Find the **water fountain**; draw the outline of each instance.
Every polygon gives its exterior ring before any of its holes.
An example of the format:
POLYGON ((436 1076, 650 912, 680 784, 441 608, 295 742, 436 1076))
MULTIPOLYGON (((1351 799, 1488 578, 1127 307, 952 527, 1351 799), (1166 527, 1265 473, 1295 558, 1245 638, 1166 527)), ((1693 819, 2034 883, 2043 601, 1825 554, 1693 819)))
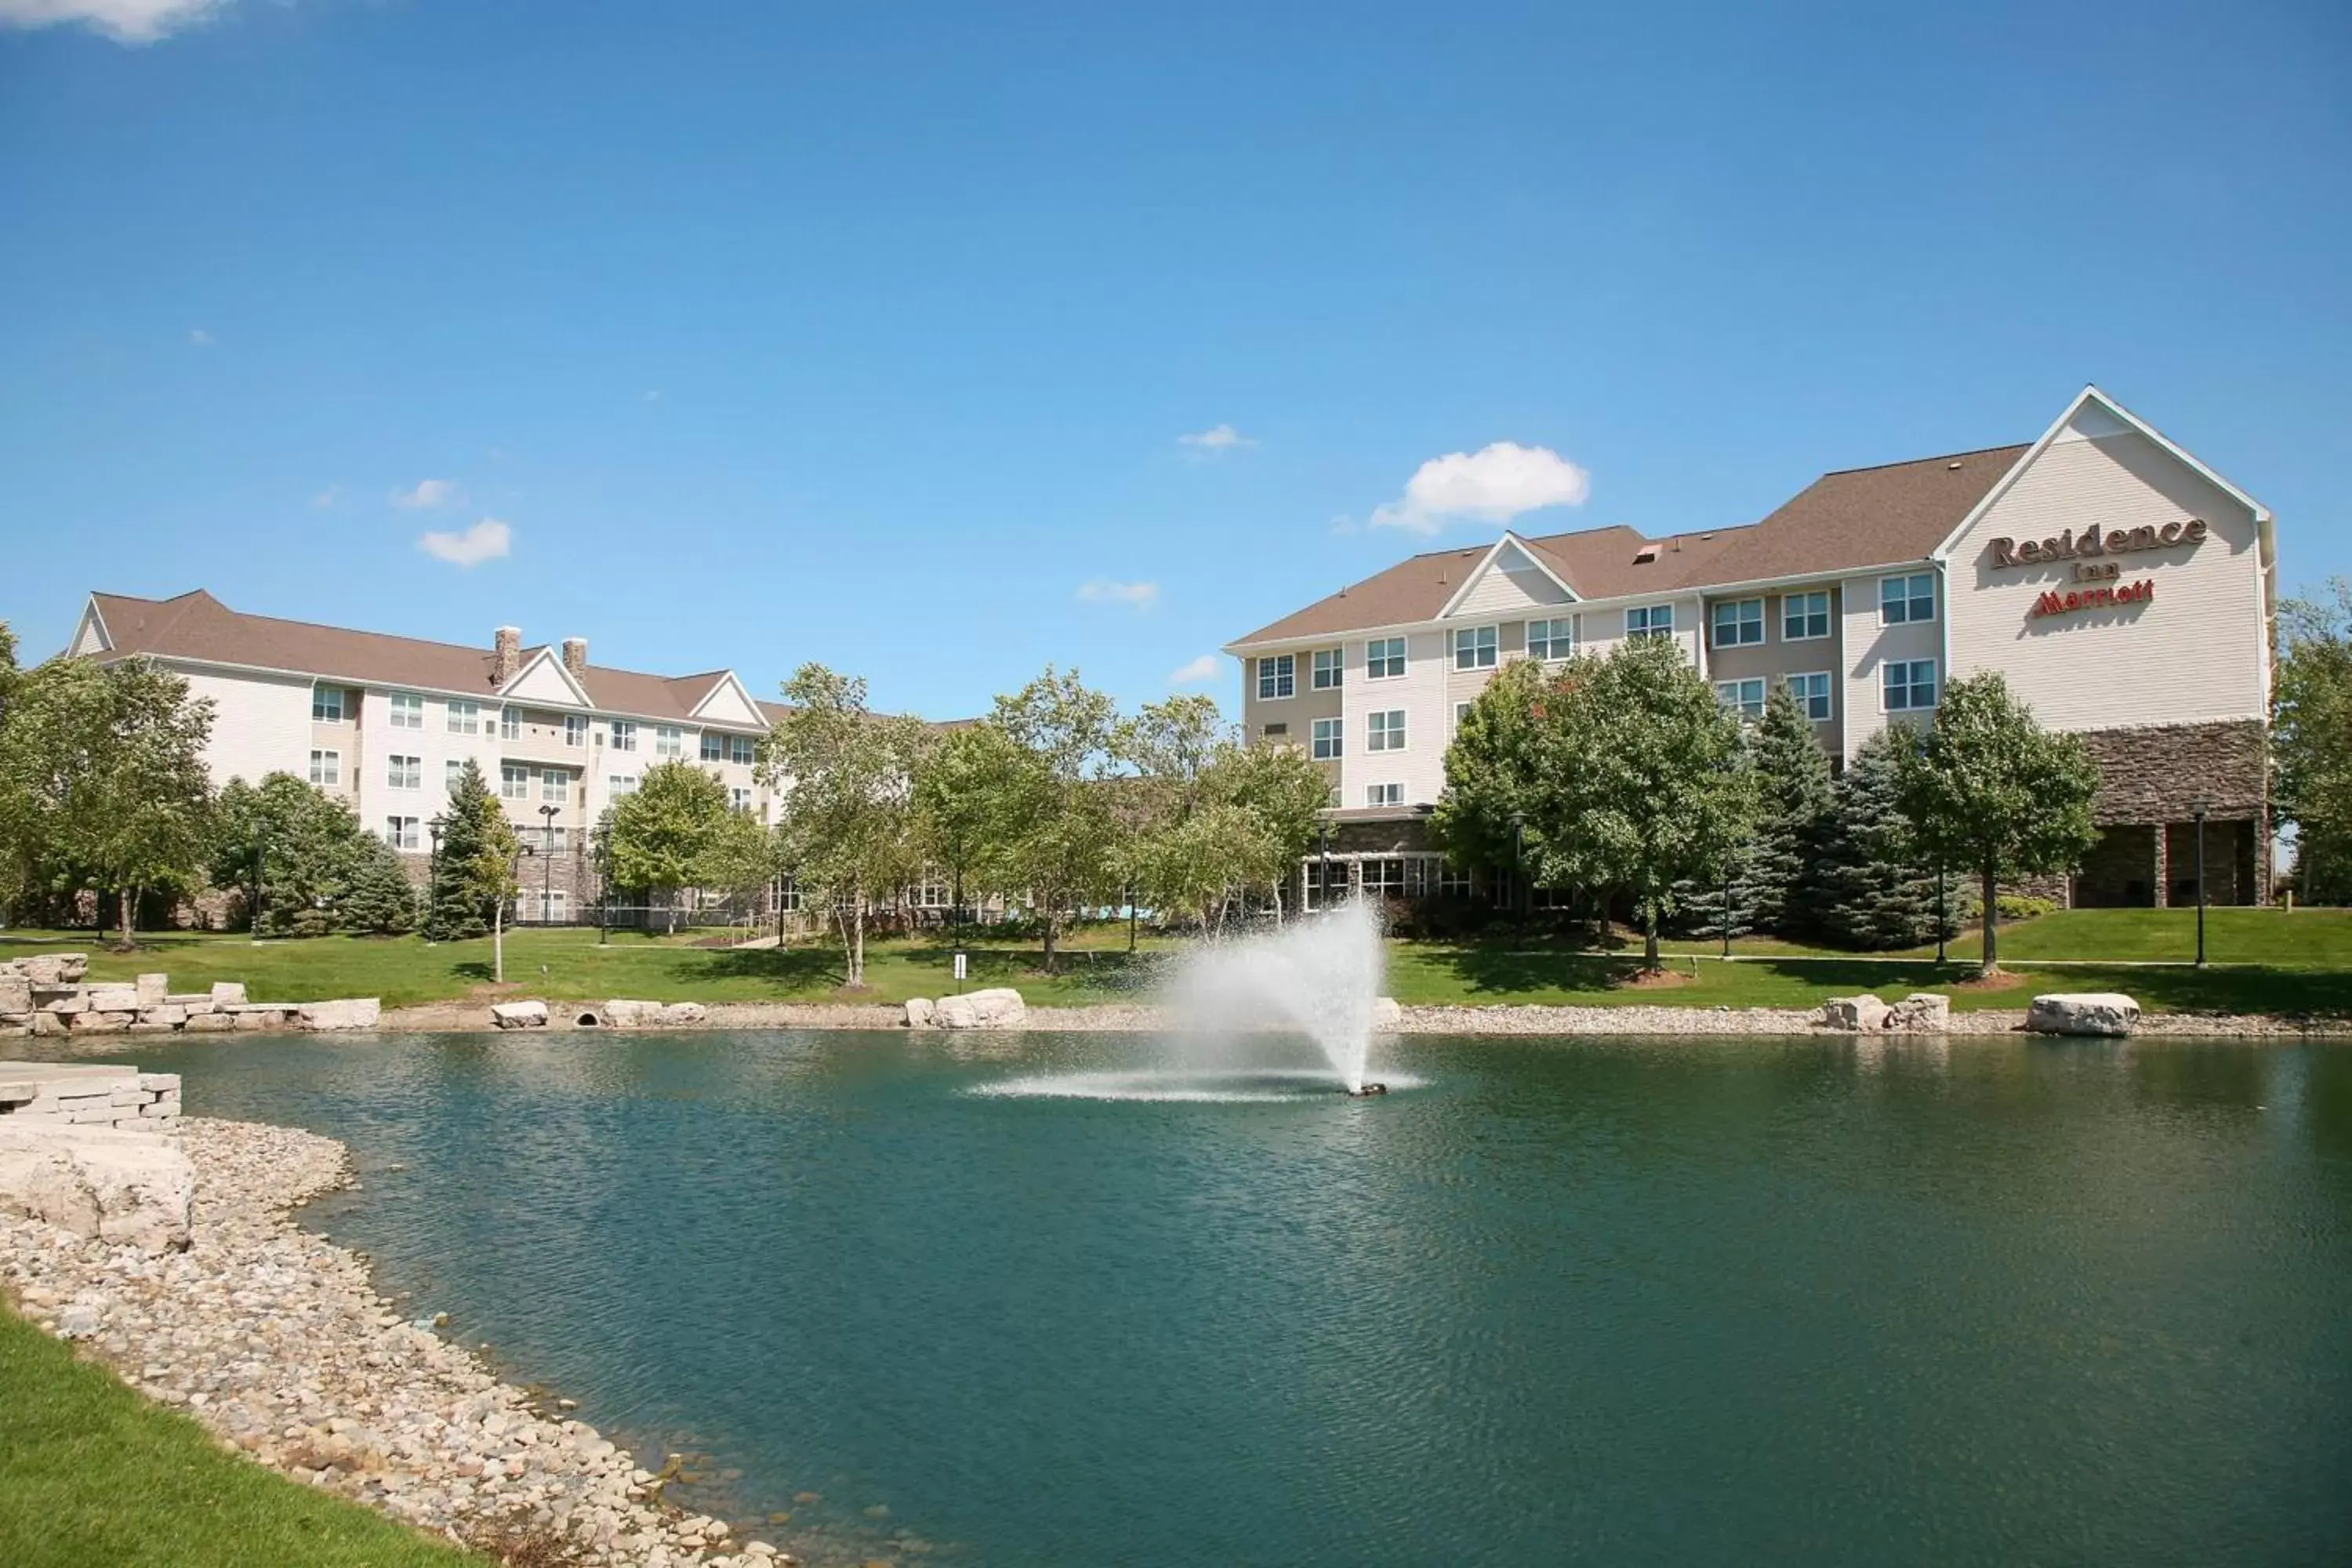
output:
POLYGON ((1182 1030, 1236 1042, 1271 1032, 1302 1034, 1314 1043, 1348 1094, 1360 1096, 1371 1090, 1366 1080, 1367 1059, 1385 963, 1376 908, 1365 900, 1350 900, 1325 912, 1237 939, 1212 943, 1185 958, 1167 990, 1169 1010, 1182 1030))

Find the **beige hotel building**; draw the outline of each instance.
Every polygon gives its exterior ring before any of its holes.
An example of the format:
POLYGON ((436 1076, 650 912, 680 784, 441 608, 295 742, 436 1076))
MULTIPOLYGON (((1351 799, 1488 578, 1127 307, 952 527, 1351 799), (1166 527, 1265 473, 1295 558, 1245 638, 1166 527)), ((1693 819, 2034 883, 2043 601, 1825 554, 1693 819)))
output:
MULTIPOLYGON (((1237 639, 1225 649, 1242 661, 1247 732, 1306 747, 1329 771, 1331 878, 1402 898, 1471 886, 1431 847, 1424 826, 1444 784, 1444 755, 1459 716, 1502 664, 1526 658, 1555 662, 1634 637, 1672 638, 1730 707, 1756 716, 1772 684, 1794 688, 1836 764, 1884 725, 1930 719, 1947 681, 1998 669, 2048 726, 2082 734, 2100 764, 2099 842, 2064 892, 2075 905, 2160 905, 2194 900, 2197 815, 2204 814, 2206 897, 2218 903, 2262 902, 2270 880, 2266 745, 2276 574, 2271 511, 2094 386, 2085 389, 2032 442, 1827 473, 1759 521, 1654 539, 1622 525, 1418 554, 1237 639)), ((1302 873, 1313 890, 1321 857, 1311 855, 1302 873)))

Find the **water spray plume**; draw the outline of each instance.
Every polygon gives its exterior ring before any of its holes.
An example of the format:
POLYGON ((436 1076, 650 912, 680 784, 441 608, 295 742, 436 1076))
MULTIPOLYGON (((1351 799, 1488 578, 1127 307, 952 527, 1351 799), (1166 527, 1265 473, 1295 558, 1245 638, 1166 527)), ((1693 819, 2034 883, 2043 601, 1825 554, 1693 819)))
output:
POLYGON ((1348 1093, 1363 1093, 1376 1001, 1381 994, 1385 961, 1379 911, 1366 900, 1350 900, 1320 914, 1290 922, 1276 930, 1212 944, 1186 957, 1167 990, 1171 1009, 1187 1031, 1237 1038, 1273 1031, 1300 1033, 1314 1042, 1348 1093))

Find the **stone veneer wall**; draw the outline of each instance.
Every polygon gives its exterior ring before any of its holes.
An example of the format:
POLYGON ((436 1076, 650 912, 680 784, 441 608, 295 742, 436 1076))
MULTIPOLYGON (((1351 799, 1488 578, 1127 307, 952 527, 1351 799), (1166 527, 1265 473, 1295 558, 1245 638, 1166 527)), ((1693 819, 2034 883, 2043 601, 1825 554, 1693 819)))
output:
POLYGON ((141 1073, 135 1068, 97 1064, 0 1063, 0 1127, 42 1129, 103 1127, 139 1131, 176 1131, 182 1107, 182 1085, 179 1074, 141 1073))
POLYGON ((294 1004, 250 1002, 242 983, 216 983, 205 993, 172 994, 164 973, 141 974, 132 984, 86 983, 87 954, 67 953, 0 961, 0 1034, 48 1036, 131 1033, 258 1031, 281 1027, 317 1031, 374 1028, 381 1016, 379 1000, 369 998, 294 1004))

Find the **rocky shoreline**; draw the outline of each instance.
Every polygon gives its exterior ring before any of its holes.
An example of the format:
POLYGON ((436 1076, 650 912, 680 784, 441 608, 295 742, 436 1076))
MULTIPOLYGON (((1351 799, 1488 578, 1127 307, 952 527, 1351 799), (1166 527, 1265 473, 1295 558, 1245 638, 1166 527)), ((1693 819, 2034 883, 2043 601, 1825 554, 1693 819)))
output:
POLYGON ((504 1558, 663 1568, 762 1568, 797 1559, 764 1541, 736 1541, 729 1524, 664 1503, 665 1480, 584 1424, 547 1411, 424 1324, 406 1322, 374 1289, 361 1258, 294 1224, 289 1208, 352 1182, 350 1161, 341 1142, 296 1130, 250 1123, 189 1119, 178 1137, 196 1170, 189 1247, 162 1254, 108 1245, 37 1220, 0 1212, 0 1285, 26 1318, 77 1343, 141 1392, 190 1413, 226 1444, 292 1477, 362 1502, 435 1535, 504 1558))

